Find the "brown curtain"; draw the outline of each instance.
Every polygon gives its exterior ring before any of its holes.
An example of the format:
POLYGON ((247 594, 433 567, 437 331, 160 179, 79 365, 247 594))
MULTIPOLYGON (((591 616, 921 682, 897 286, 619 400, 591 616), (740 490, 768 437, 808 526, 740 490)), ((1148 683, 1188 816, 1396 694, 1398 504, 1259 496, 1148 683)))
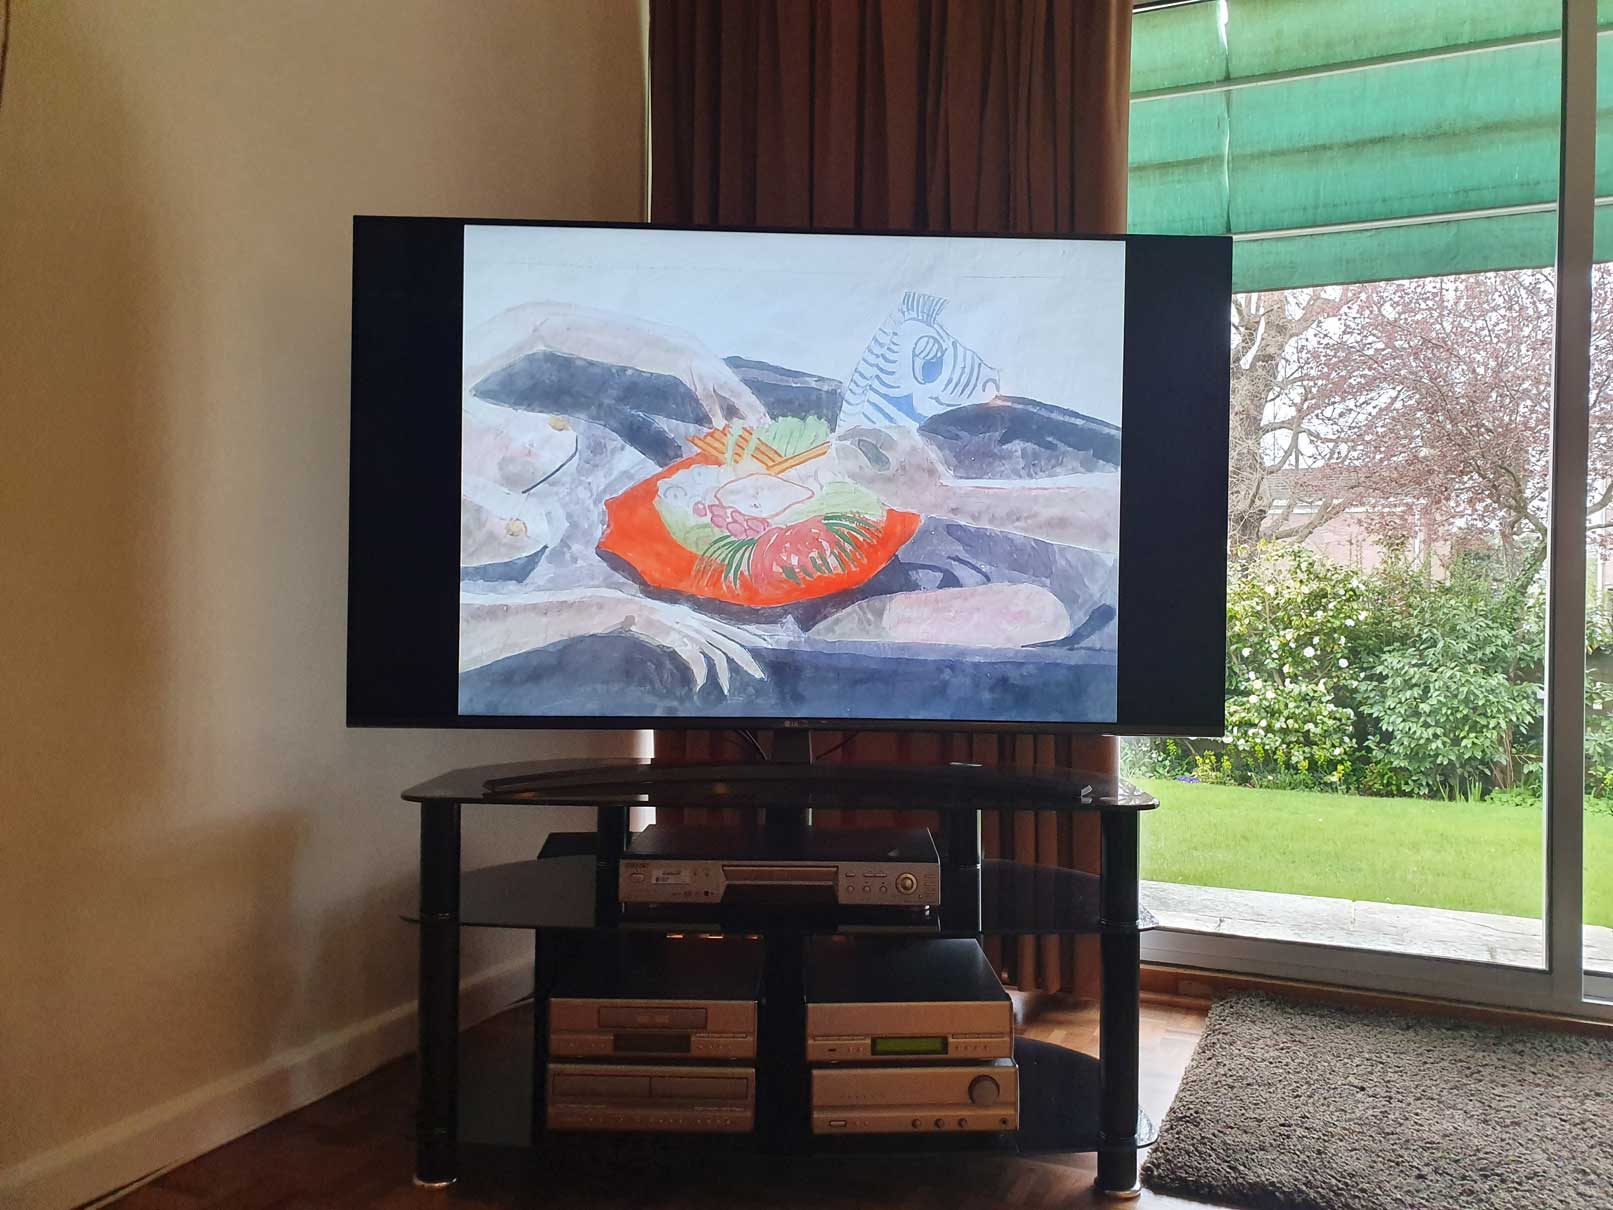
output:
MULTIPOLYGON (((687 224, 991 233, 1112 233, 1124 231, 1131 0, 651 0, 652 219, 687 224)), ((997 764, 1115 769, 1114 740, 1037 734, 977 735, 866 732, 847 739, 833 760, 970 760, 997 764)), ((988 809, 983 825, 987 855, 1096 870, 1095 819, 988 809)), ((1093 993, 1096 979, 1095 947, 1027 936, 987 947, 1007 978, 1023 989, 1093 993)), ((746 757, 748 743, 724 732, 660 732, 657 753, 691 758, 746 757)), ((829 732, 818 739, 824 749, 846 738, 829 732)))

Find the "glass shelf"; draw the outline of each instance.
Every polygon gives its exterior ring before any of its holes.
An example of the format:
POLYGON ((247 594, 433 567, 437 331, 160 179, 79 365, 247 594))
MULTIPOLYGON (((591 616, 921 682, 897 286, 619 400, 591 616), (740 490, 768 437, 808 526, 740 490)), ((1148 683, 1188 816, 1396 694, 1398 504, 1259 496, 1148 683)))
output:
MULTIPOLYGON (((546 1178, 560 1167, 576 1172, 641 1161, 657 1173, 693 1150, 697 1158, 690 1175, 697 1180, 714 1155, 765 1158, 756 1136, 559 1132, 543 1135, 535 1148, 531 1143, 534 1018, 531 1004, 501 1014, 461 1038, 461 1090, 459 1116, 464 1143, 529 1150, 542 1159, 546 1178)), ((986 1151, 1022 1155, 1092 1152, 1148 1147, 1156 1141, 1157 1129, 1146 1114, 1139 1113, 1136 1136, 1118 1140, 1104 1139, 1099 1128, 1099 1063, 1095 1057, 1048 1042, 1018 1037, 1013 1054, 1019 1067, 1021 1129, 1006 1134, 902 1135, 823 1137, 800 1131, 803 1151, 836 1156, 926 1154, 986 1151)))
POLYGON ((752 910, 693 916, 685 909, 665 910, 654 916, 599 920, 596 904, 595 834, 591 833, 552 833, 538 858, 463 872, 461 876, 460 922, 462 926, 554 930, 637 928, 686 931, 913 932, 942 936, 1007 935, 1066 935, 1139 932, 1155 927, 1155 919, 1144 909, 1135 921, 1100 921, 1099 877, 1085 872, 992 859, 984 861, 978 875, 943 867, 942 905, 929 915, 896 916, 847 908, 752 910), (975 929, 970 911, 955 926, 948 923, 949 905, 968 905, 979 887, 980 927, 975 929))
POLYGON ((1150 1146, 1157 1140, 1157 1128, 1140 1109, 1134 1138, 1103 1139, 1099 1125, 1099 1061, 1095 1057, 1051 1043, 1020 1037, 1015 1040, 1014 1057, 1019 1066, 1021 1128, 1014 1137, 1016 1150, 1023 1154, 1050 1152, 1125 1150, 1150 1146))
POLYGON ((1118 777, 1064 769, 1028 769, 967 763, 932 765, 891 764, 701 763, 658 758, 551 761, 469 767, 446 773, 404 791, 404 800, 539 806, 642 806, 759 809, 773 807, 854 810, 954 810, 1001 809, 1067 811, 1141 811, 1156 808, 1158 800, 1118 777))

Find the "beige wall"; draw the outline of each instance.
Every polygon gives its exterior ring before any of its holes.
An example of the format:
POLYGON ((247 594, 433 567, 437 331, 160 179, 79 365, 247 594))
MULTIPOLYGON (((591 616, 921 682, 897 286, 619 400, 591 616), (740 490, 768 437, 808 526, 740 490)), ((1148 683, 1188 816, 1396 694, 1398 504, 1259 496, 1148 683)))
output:
MULTIPOLYGON (((408 1003, 414 991, 413 933, 395 918, 413 896, 417 817, 396 797, 401 786, 448 765, 625 744, 586 736, 347 731, 343 723, 350 216, 361 212, 620 219, 639 218, 643 188, 641 16, 637 0, 162 0, 17 0, 0 124, 0 906, 0 1204, 7 1176, 96 1158, 95 1132, 272 1059, 408 1003)), ((532 819, 469 826, 467 865, 535 848, 541 834, 532 819)), ((470 939, 467 969, 505 961, 523 950, 485 937, 470 939)))

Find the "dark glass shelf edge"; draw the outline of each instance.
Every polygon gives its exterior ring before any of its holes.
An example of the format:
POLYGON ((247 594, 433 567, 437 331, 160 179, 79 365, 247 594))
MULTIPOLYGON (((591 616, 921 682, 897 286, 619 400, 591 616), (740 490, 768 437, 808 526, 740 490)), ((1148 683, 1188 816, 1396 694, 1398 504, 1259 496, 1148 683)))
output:
POLYGON ((699 763, 657 757, 494 764, 453 770, 403 791, 404 800, 513 805, 574 806, 632 804, 706 806, 764 809, 768 806, 811 806, 844 810, 893 809, 969 810, 984 807, 1096 812, 1152 810, 1158 800, 1120 778, 1085 771, 1053 768, 1033 769, 962 762, 936 765, 890 764, 699 763))
MULTIPOLYGON (((624 1147, 651 1158, 689 1150, 762 1155, 763 1141, 756 1135, 664 1135, 569 1131, 540 1134, 535 1145, 530 1141, 530 1122, 533 1018, 530 1004, 505 1013, 462 1037, 461 1141, 466 1144, 541 1154, 549 1162, 605 1160, 624 1147)), ((1020 1064, 1021 1130, 999 1134, 818 1136, 807 1134, 801 1141, 802 1153, 822 1157, 968 1153, 982 1151, 1026 1155, 1088 1153, 1146 1148, 1157 1140, 1157 1128, 1145 1113, 1139 1111, 1136 1135, 1128 1139, 1105 1139, 1098 1128, 1099 1066, 1097 1058, 1049 1042, 1017 1038, 1014 1055, 1020 1064)))
MULTIPOLYGON (((593 833, 554 833, 537 858, 465 871, 461 877, 460 924, 465 927, 587 931, 631 928, 729 932, 907 932, 942 936, 1130 934, 1155 928, 1157 921, 1144 909, 1135 922, 1104 922, 1100 917, 1099 877, 1084 872, 989 859, 980 870, 981 927, 947 927, 947 903, 965 901, 974 891, 967 871, 944 870, 942 905, 933 917, 857 914, 839 910, 728 913, 709 917, 669 911, 653 917, 600 920, 596 914, 593 833)), ((402 919, 418 924, 418 915, 408 912, 402 919)))

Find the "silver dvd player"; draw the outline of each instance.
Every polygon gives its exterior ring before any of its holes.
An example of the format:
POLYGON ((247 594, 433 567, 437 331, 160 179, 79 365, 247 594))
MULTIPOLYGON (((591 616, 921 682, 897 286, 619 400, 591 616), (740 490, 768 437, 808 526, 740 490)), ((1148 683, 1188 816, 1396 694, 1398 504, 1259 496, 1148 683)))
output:
POLYGON ((927 829, 807 829, 785 844, 769 840, 764 833, 672 825, 651 825, 633 836, 619 864, 619 898, 624 905, 827 904, 845 906, 925 909, 941 903, 940 863, 934 843, 927 829))

